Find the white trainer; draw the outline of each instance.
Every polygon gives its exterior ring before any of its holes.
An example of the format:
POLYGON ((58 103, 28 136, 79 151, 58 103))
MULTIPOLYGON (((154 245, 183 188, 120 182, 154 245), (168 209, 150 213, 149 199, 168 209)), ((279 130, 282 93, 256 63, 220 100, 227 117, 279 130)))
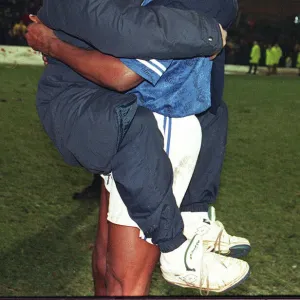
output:
POLYGON ((186 212, 182 213, 182 216, 184 224, 184 234, 188 239, 192 238, 196 234, 202 235, 203 240, 203 244, 207 251, 212 251, 220 254, 237 258, 242 257, 247 255, 251 249, 250 242, 246 239, 241 237, 233 236, 229 235, 226 231, 223 224, 219 221, 215 221, 215 213, 214 208, 212 208, 211 215, 211 220, 206 220, 198 217, 196 212, 186 212))
POLYGON ((191 240, 187 240, 185 243, 175 250, 169 253, 162 253, 160 260, 162 275, 169 283, 187 288, 196 288, 201 290, 199 291, 215 292, 217 293, 226 291, 239 285, 247 279, 250 273, 249 266, 247 262, 237 259, 220 255, 215 253, 204 250, 202 238, 200 235, 195 235, 191 240))

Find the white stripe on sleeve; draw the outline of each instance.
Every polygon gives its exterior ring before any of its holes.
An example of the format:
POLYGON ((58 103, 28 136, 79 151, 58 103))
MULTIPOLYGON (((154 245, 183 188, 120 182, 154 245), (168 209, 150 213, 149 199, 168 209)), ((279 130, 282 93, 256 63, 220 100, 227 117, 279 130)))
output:
POLYGON ((148 62, 144 60, 138 59, 136 60, 143 64, 150 69, 160 76, 164 75, 163 74, 160 70, 148 62))
POLYGON ((149 60, 163 71, 166 71, 166 67, 161 63, 158 61, 154 59, 149 60))

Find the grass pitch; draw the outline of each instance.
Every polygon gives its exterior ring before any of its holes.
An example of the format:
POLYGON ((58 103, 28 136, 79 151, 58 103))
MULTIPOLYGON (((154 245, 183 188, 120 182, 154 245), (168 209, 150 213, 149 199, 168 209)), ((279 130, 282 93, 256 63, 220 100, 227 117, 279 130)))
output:
MULTIPOLYGON (((35 95, 37 82, 43 68, 33 67, 14 67, 0 66, 0 124, 1 136, 0 159, 0 229, 0 296, 85 296, 94 295, 91 273, 91 245, 94 241, 98 202, 72 200, 71 195, 91 182, 91 176, 82 169, 68 167, 62 160, 41 127, 35 109, 35 95)), ((241 286, 223 295, 233 296, 282 295, 300 295, 300 121, 300 78, 281 77, 227 76, 225 98, 229 107, 230 119, 227 153, 222 176, 221 189, 216 206, 218 218, 224 223, 229 233, 246 237, 251 241, 252 251, 246 259, 250 265, 252 273, 250 278, 241 286)), ((157 268, 154 277, 150 295, 163 296, 198 296, 198 291, 174 287, 164 282, 157 268)))

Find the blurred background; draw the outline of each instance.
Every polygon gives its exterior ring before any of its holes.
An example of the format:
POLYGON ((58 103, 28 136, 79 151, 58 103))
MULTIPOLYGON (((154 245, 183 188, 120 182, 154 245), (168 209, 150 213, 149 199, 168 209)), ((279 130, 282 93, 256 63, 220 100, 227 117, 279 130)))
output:
MULTIPOLYGON (((257 40, 261 48, 261 53, 260 66, 265 65, 265 60, 266 50, 269 44, 272 45, 278 43, 282 50, 282 55, 279 62, 279 67, 296 67, 297 61, 297 52, 300 47, 300 0, 239 0, 240 11, 236 23, 232 27, 229 33, 228 43, 226 47, 226 64, 248 65, 253 41, 257 40)), ((43 0, 0 0, 0 45, 26 45, 26 41, 24 35, 26 28, 30 21, 28 16, 30 13, 35 14, 38 10, 43 0)))

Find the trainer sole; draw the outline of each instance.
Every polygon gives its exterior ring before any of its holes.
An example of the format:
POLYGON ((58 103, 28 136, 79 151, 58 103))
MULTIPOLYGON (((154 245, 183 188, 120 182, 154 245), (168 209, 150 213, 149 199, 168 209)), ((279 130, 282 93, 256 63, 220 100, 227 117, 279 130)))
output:
POLYGON ((251 246, 246 244, 242 245, 237 245, 230 248, 229 248, 228 252, 215 251, 215 253, 225 256, 235 258, 241 258, 247 256, 251 250, 251 246))
MULTIPOLYGON (((229 284, 229 287, 219 288, 220 289, 206 288, 201 288, 201 292, 202 291, 213 292, 217 293, 226 292, 242 284, 249 278, 250 274, 250 269, 249 267, 247 273, 240 278, 233 281, 229 284)), ((176 285, 185 288, 200 289, 199 287, 194 286, 187 284, 183 282, 175 282, 170 279, 172 278, 170 278, 162 272, 162 275, 167 282, 173 285, 176 285)))
POLYGON ((230 251, 228 255, 229 256, 235 258, 239 258, 247 256, 251 250, 251 246, 249 245, 238 245, 234 246, 229 249, 230 251))

